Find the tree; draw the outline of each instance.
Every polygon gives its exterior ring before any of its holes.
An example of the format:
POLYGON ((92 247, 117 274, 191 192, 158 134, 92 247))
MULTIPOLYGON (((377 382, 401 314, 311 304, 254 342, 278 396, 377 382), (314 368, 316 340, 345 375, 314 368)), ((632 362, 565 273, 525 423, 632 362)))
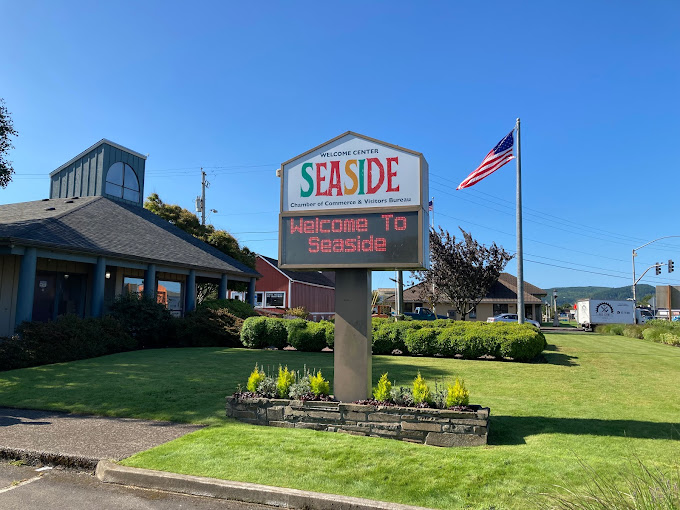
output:
MULTIPOLYGON (((195 214, 177 205, 167 204, 154 192, 145 200, 144 207, 188 233, 212 246, 254 270, 256 261, 256 254, 246 247, 241 248, 237 240, 225 230, 220 230, 209 224, 203 226, 195 214)), ((201 302, 212 295, 216 296, 218 285, 210 283, 197 284, 197 303, 201 302)), ((245 290, 248 285, 242 282, 233 282, 234 290, 245 290)))
POLYGON ((10 149, 14 149, 9 136, 18 136, 17 132, 14 128, 12 120, 8 111, 5 105, 4 99, 0 98, 0 187, 5 188, 11 180, 14 170, 11 162, 6 159, 10 149))
POLYGON ((464 238, 460 241, 440 227, 438 231, 431 229, 429 236, 431 269, 413 272, 413 276, 422 282, 425 292, 430 294, 432 300, 437 301, 445 299, 451 303, 463 319, 473 310, 489 291, 491 287, 498 279, 502 271, 513 256, 494 243, 487 248, 472 238, 471 234, 460 229, 464 238))

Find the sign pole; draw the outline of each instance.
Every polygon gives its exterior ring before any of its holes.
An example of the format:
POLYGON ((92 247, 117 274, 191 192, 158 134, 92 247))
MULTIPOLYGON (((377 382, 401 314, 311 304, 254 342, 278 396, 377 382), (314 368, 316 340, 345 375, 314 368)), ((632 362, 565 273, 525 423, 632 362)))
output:
POLYGON ((335 306, 334 374, 334 397, 341 402, 349 402, 368 399, 371 393, 372 377, 372 368, 371 286, 371 271, 367 269, 336 269, 335 306))
POLYGON ((524 288, 523 265, 522 219, 522 205, 521 182, 521 164, 520 141, 520 118, 516 119, 516 145, 517 185, 516 226, 517 248, 517 307, 518 323, 524 323, 524 288))

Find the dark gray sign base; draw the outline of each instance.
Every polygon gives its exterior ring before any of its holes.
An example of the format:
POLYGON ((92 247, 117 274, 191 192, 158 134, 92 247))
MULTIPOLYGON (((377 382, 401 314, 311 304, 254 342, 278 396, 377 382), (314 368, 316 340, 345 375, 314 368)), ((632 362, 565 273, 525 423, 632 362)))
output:
POLYGON ((337 269, 336 273, 335 308, 334 371, 333 389, 335 398, 342 402, 351 402, 368 398, 371 392, 372 377, 371 306, 371 271, 366 269, 337 269))

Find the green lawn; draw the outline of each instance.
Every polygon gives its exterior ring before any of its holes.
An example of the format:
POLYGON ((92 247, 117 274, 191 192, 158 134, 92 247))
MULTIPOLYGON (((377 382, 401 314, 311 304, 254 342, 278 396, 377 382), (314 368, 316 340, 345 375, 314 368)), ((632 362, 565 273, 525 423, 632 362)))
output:
POLYGON ((527 508, 530 496, 561 484, 578 487, 585 475, 577 463, 580 458, 599 471, 616 477, 634 457, 666 471, 680 459, 680 349, 618 336, 557 333, 545 335, 549 343, 545 362, 528 364, 384 356, 374 356, 374 384, 384 370, 399 384, 408 384, 418 371, 427 379, 462 376, 471 392, 471 402, 491 407, 490 443, 487 447, 442 449, 387 440, 303 430, 278 429, 246 425, 224 418, 224 396, 245 381, 255 362, 276 367, 281 363, 295 369, 318 368, 332 381, 332 354, 214 349, 178 349, 141 351, 70 363, 0 373, 0 405, 206 423, 210 427, 125 460, 126 465, 443 508, 527 508))

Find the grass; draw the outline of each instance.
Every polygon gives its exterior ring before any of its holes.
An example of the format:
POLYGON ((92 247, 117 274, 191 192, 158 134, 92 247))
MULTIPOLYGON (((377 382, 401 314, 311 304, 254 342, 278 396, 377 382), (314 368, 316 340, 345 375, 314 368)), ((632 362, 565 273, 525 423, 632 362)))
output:
POLYGON ((245 381, 255 362, 276 368, 280 362, 292 369, 319 368, 332 381, 333 355, 232 349, 175 349, 134 352, 63 364, 0 373, 0 405, 203 423, 212 426, 125 460, 126 465, 443 508, 526 508, 533 494, 556 491, 553 486, 585 487, 580 461, 619 483, 626 482, 623 473, 633 455, 648 466, 668 470, 677 465, 680 451, 680 349, 625 337, 549 333, 545 362, 527 364, 410 357, 375 356, 373 360, 374 385, 385 370, 396 384, 409 384, 418 371, 432 384, 438 377, 462 377, 471 391, 471 402, 491 407, 490 443, 487 447, 443 449, 379 439, 310 431, 251 426, 224 418, 224 397, 245 381))

